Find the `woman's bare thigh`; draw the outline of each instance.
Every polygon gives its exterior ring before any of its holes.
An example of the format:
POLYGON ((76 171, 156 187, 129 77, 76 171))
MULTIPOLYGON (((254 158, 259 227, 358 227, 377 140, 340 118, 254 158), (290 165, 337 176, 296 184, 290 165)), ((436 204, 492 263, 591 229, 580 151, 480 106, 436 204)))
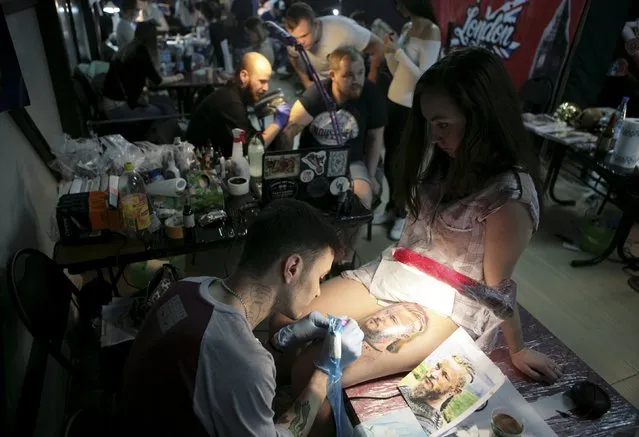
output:
MULTIPOLYGON (((377 299, 370 295, 369 290, 359 281, 337 277, 327 281, 321 285, 320 295, 314 300, 304 313, 307 314, 313 311, 318 311, 325 315, 342 316, 347 316, 353 319, 358 320, 375 312, 382 308, 377 302, 377 299)), ((280 314, 276 314, 270 321, 270 327, 271 335, 282 327, 293 322, 292 320, 280 314)))
MULTIPOLYGON (((411 370, 430 354, 458 328, 450 319, 412 303, 398 303, 357 319, 365 335, 361 357, 344 371, 343 384, 347 387, 366 381, 411 370)), ((313 362, 321 351, 321 342, 304 351, 298 358, 292 369, 292 380, 294 391, 299 392, 305 387, 313 370, 313 362)))

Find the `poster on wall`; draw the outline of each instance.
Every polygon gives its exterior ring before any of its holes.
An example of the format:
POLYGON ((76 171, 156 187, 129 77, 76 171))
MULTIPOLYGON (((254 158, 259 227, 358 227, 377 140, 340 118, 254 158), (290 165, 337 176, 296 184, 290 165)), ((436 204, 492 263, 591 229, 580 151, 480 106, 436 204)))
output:
POLYGON ((4 112, 13 109, 25 107, 30 103, 28 94, 13 44, 4 13, 0 5, 0 112, 4 112))
POLYGON ((587 0, 432 0, 442 33, 442 41, 449 41, 449 51, 462 47, 478 45, 484 47, 498 55, 503 61, 517 89, 529 78, 548 77, 555 83, 569 51, 587 0))

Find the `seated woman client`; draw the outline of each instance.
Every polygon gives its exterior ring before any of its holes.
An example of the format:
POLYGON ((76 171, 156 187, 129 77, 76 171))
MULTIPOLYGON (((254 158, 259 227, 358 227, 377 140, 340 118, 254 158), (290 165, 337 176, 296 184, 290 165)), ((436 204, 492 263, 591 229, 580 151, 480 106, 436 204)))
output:
POLYGON ((167 115, 176 113, 175 108, 169 96, 149 96, 146 87, 147 79, 157 85, 164 83, 180 80, 183 76, 177 75, 162 78, 156 68, 158 56, 157 39, 157 32, 154 24, 149 21, 137 24, 134 40, 118 52, 110 63, 110 67, 104 82, 102 108, 105 115, 108 119, 118 119, 167 115))
MULTIPOLYGON (((397 196, 407 205, 409 213, 399 245, 448 266, 488 287, 511 305, 512 316, 503 321, 488 309, 487 300, 469 298, 457 292, 451 316, 446 317, 420 305, 422 290, 406 287, 402 302, 383 289, 370 287, 379 262, 373 262, 322 284, 320 296, 306 310, 330 314, 344 314, 358 321, 366 336, 362 357, 344 372, 343 382, 346 387, 367 380, 411 370, 461 325, 486 351, 498 325, 502 328, 514 366, 533 379, 554 382, 561 374, 560 367, 547 357, 524 346, 511 277, 516 263, 526 247, 539 222, 538 169, 528 150, 529 141, 521 119, 516 91, 500 59, 485 49, 467 48, 452 53, 435 64, 421 76, 416 86, 410 115, 398 158, 397 196)), ((294 362, 291 373, 294 390, 301 389, 312 369, 312 363, 319 350, 313 346, 304 351, 294 362)), ((278 314, 271 322, 273 332, 290 321, 278 314)), ((330 420, 329 410, 315 421, 318 429, 330 420)))

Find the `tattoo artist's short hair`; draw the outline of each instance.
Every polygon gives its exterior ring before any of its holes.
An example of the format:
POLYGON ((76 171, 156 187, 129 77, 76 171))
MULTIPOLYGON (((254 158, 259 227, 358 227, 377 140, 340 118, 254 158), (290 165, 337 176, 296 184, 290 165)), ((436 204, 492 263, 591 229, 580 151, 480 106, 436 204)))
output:
POLYGON ((362 53, 353 46, 343 46, 336 49, 327 56, 328 63, 331 71, 336 72, 340 70, 340 64, 343 59, 347 59, 352 62, 359 60, 364 60, 362 53))
POLYGON ((286 28, 290 29, 294 29, 299 25, 302 20, 305 20, 312 24, 316 19, 316 15, 314 11, 311 6, 306 3, 302 2, 296 2, 291 5, 287 10, 284 18, 283 17, 283 22, 286 28))
POLYGON ((274 265, 290 255, 297 254, 301 255, 307 267, 311 265, 325 249, 331 248, 338 257, 342 249, 341 243, 337 230, 324 217, 318 210, 306 203, 291 199, 284 199, 274 201, 265 207, 249 227, 242 254, 238 267, 251 274, 258 275, 264 274, 274 265))

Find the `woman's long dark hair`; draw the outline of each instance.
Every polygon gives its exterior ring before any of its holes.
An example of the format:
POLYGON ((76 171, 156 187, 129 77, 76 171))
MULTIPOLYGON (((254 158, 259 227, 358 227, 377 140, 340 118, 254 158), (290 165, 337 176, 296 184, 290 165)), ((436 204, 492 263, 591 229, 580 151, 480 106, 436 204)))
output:
POLYGON ((396 197, 404 200, 411 214, 418 218, 421 208, 418 186, 427 183, 433 183, 440 179, 444 179, 444 195, 446 199, 460 199, 480 189, 493 177, 510 170, 521 169, 532 177, 539 194, 540 192, 538 162, 532 153, 529 137, 522 122, 519 100, 513 84, 500 59, 488 50, 477 47, 469 47, 452 52, 435 64, 420 77, 415 89, 411 114, 402 137, 398 160, 396 197), (455 158, 451 158, 428 140, 428 127, 421 110, 421 96, 425 91, 447 95, 455 102, 466 118, 465 132, 455 158))
POLYGON ((428 19, 436 25, 438 24, 434 9, 432 5, 431 0, 396 0, 403 5, 411 14, 428 19))

